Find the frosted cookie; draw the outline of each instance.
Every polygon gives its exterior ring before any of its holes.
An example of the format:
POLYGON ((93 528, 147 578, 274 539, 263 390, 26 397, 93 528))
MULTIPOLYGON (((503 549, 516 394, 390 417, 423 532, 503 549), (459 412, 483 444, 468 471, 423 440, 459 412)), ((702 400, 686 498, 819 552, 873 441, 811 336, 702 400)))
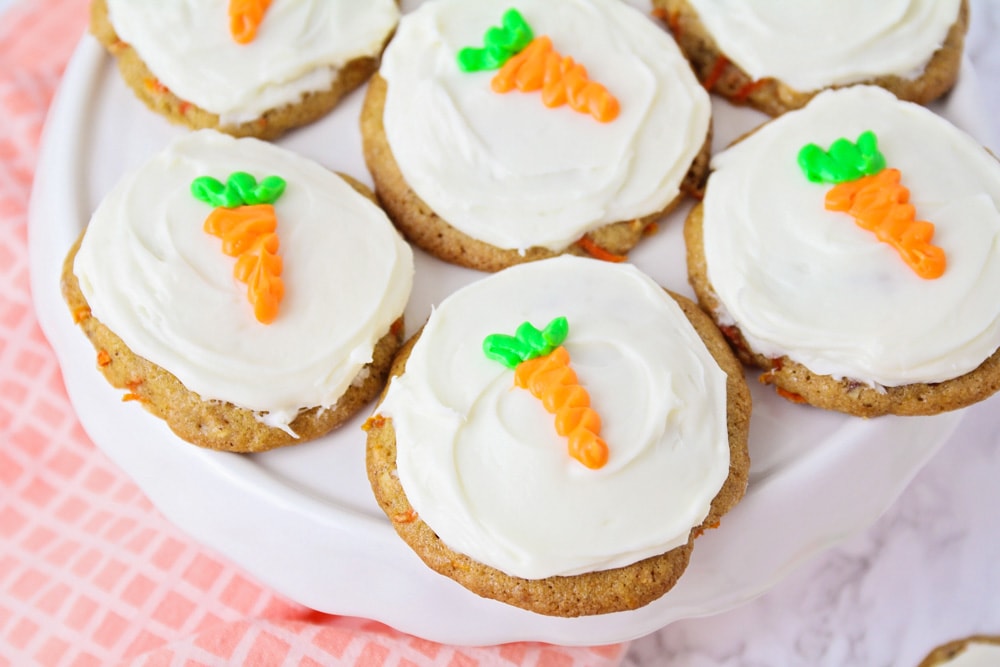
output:
POLYGON ((746 103, 774 116, 802 106, 820 90, 862 83, 880 85, 905 100, 926 104, 948 91, 957 79, 968 20, 967 0, 894 0, 888 3, 863 0, 808 0, 792 3, 775 0, 652 0, 658 14, 662 16, 706 88, 736 103, 746 103))
POLYGON ((381 210, 343 178, 285 149, 254 139, 236 139, 209 129, 184 135, 136 171, 122 179, 100 205, 64 264, 62 290, 71 311, 97 351, 97 366, 111 384, 164 420, 179 437, 206 448, 251 453, 302 442, 329 432, 373 399, 381 390, 402 336, 402 315, 412 286, 413 254, 381 210))
POLYGON ((292 128, 315 121, 328 113, 342 97, 366 81, 377 68, 378 58, 400 15, 394 0, 160 0, 93 0, 91 7, 91 32, 116 58, 124 80, 142 102, 171 120, 195 129, 212 128, 234 135, 273 139, 292 128))
POLYGON ((1000 275, 1000 163, 974 139, 922 106, 901 101, 880 87, 860 86, 821 93, 802 109, 782 115, 714 157, 703 203, 693 209, 685 226, 690 280, 703 306, 713 314, 744 360, 766 369, 761 379, 790 399, 862 416, 930 414, 962 407, 992 395, 1000 385, 1000 303, 996 298, 1000 275))
POLYGON ((978 635, 950 642, 935 648, 919 663, 918 667, 993 667, 1000 664, 1000 636, 978 635))
POLYGON ((634 267, 568 255, 510 267, 455 292, 437 307, 419 334, 407 343, 394 364, 391 381, 375 415, 368 420, 368 473, 376 498, 401 537, 433 569, 482 596, 546 615, 577 616, 635 609, 665 594, 685 571, 695 537, 718 522, 744 495, 748 472, 747 433, 751 403, 742 368, 709 318, 693 302, 665 291, 634 267))
POLYGON ((361 119, 364 154, 381 202, 407 239, 441 259, 490 272, 509 265, 568 252, 620 260, 687 191, 700 190, 707 167, 710 127, 710 101, 673 41, 647 17, 619 0, 525 0, 512 5, 506 0, 431 0, 404 17, 367 92, 361 119))

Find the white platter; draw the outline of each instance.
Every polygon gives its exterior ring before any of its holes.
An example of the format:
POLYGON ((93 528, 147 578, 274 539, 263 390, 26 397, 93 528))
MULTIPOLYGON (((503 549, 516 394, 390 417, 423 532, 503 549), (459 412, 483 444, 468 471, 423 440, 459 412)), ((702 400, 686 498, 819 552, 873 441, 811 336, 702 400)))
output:
MULTIPOLYGON (((180 442, 162 422, 120 397, 95 370, 93 349, 75 326, 59 294, 59 272, 65 253, 85 226, 92 210, 123 172, 139 165, 181 131, 147 110, 127 91, 110 59, 90 36, 84 38, 72 59, 48 119, 31 207, 29 229, 31 281, 38 318, 60 361, 69 395, 87 433, 102 451, 134 479, 160 511, 198 541, 218 551, 288 598, 323 612, 375 619, 408 633, 443 643, 477 645, 532 640, 569 645, 592 645, 623 641, 650 633, 678 619, 717 613, 746 602, 770 588, 802 562, 866 527, 887 508, 962 419, 961 412, 926 418, 855 419, 787 403, 749 377, 755 400, 750 442, 752 468, 747 496, 718 529, 697 540, 691 564, 676 587, 659 600, 637 611, 577 619, 549 618, 480 598, 426 568, 395 534, 373 500, 364 469, 363 414, 323 440, 250 457, 203 450, 180 442)), ((357 122, 362 94, 356 93, 326 119, 279 142, 334 169, 371 183, 362 163, 357 122)), ((643 241, 630 259, 667 287, 688 295, 680 224, 686 208, 662 222, 659 233, 643 241)), ((481 274, 440 263, 418 251, 415 290, 405 317, 412 332, 441 298, 481 274)), ((981 127, 975 77, 966 65, 960 85, 941 112, 975 135, 981 127)), ((716 103, 715 144, 721 146, 762 120, 762 115, 716 103)))

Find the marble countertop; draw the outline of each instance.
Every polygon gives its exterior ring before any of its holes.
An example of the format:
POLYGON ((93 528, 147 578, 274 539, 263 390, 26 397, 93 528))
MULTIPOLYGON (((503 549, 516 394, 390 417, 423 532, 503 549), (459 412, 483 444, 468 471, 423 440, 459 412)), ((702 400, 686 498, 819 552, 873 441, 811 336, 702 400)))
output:
MULTIPOLYGON (((916 666, 934 646, 972 634, 1000 634, 1000 525, 995 508, 1000 507, 1000 399, 1000 395, 968 410, 956 433, 915 478, 894 505, 869 528, 810 561, 764 595, 739 608, 715 616, 677 622, 653 634, 633 642, 625 659, 625 667, 749 667, 782 666, 839 667, 916 666)), ((1000 1, 971 0, 971 27, 965 50, 980 78, 989 118, 996 124, 991 148, 1000 151, 1000 39, 1000 1)), ((795 530, 795 526, 772 526, 773 531, 795 530)))

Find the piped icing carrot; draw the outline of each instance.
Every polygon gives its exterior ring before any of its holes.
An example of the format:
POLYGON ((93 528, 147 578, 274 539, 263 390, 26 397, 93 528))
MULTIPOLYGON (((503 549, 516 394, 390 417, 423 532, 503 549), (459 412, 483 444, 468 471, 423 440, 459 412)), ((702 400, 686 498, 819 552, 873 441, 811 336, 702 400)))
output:
POLYGON ((215 207, 204 222, 204 231, 222 239, 222 249, 225 254, 236 258, 233 275, 248 286, 248 299, 252 305, 256 319, 265 325, 273 322, 278 314, 279 306, 284 294, 284 286, 281 276, 283 264, 278 252, 277 219, 273 204, 283 193, 286 185, 283 179, 273 176, 267 177, 258 184, 253 176, 244 172, 234 172, 224 184, 213 177, 200 177, 192 182, 191 191, 196 198, 215 207))
POLYGON ((825 209, 832 211, 845 212, 853 216, 858 226, 874 233, 879 240, 892 246, 904 261, 922 278, 933 279, 941 276, 946 268, 946 259, 943 249, 931 243, 935 229, 932 223, 916 219, 916 208, 909 203, 910 191, 901 184, 901 172, 896 168, 886 168, 886 160, 878 148, 876 135, 869 131, 861 134, 856 143, 842 138, 835 141, 827 152, 815 144, 806 145, 799 153, 798 162, 809 181, 836 184, 825 195, 825 209))
POLYGON ((490 85, 496 93, 506 93, 516 89, 522 92, 541 91, 543 103, 551 109, 567 104, 576 111, 589 114, 601 122, 610 122, 618 116, 620 108, 618 100, 602 85, 590 79, 584 66, 554 50, 551 39, 546 36, 534 37, 532 29, 517 10, 511 8, 503 16, 501 26, 490 28, 485 34, 483 48, 469 47, 460 50, 457 57, 459 67, 466 72, 499 69, 490 85))
POLYGON ((228 11, 230 22, 230 31, 234 41, 240 44, 248 44, 254 40, 258 29, 272 0, 229 0, 228 11))
POLYGON ((590 395, 579 382, 575 372, 571 367, 569 354, 562 344, 568 334, 568 324, 565 317, 553 319, 541 332, 528 321, 519 326, 514 336, 496 333, 486 337, 483 344, 484 352, 488 358, 496 360, 515 371, 515 385, 529 390, 555 418, 555 427, 558 434, 568 439, 568 453, 588 468, 595 469, 603 467, 608 460, 609 452, 606 442, 600 437, 601 421, 599 414, 590 406, 590 395))
POLYGON ((846 212, 853 216, 859 226, 874 233, 879 240, 888 244, 895 249, 906 263, 922 278, 933 279, 941 276, 945 270, 946 262, 944 251, 931 243, 935 228, 932 223, 916 219, 915 207, 909 203, 910 190, 900 184, 900 173, 898 169, 890 168, 854 181, 839 183, 826 194, 825 205, 828 210, 846 212))
POLYGON ((611 122, 617 117, 620 109, 618 100, 602 85, 589 78, 586 68, 568 56, 563 56, 554 50, 550 38, 546 36, 535 37, 525 49, 508 60, 491 81, 494 92, 505 93, 516 89, 522 92, 541 91, 543 103, 548 107, 553 108, 567 104, 576 111, 589 114, 600 122, 611 122))

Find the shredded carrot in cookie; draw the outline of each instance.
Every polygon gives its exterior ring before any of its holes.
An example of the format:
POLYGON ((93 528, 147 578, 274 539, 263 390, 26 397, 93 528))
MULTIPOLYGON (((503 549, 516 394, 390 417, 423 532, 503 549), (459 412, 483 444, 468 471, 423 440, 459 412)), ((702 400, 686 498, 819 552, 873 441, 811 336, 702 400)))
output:
POLYGON ((708 530, 713 530, 719 527, 721 522, 718 520, 704 526, 698 527, 694 532, 694 537, 696 538, 700 537, 708 530))
POLYGON ((576 111, 589 114, 600 122, 610 122, 617 117, 620 109, 618 100, 601 84, 590 80, 585 67, 577 63, 570 57, 561 55, 553 49, 551 39, 546 36, 540 36, 533 39, 526 48, 509 59, 491 81, 494 92, 506 93, 516 89, 522 92, 541 91, 543 103, 551 109, 566 104, 576 111))
POLYGON ((590 237, 585 235, 576 242, 580 248, 596 259, 617 263, 625 262, 628 258, 624 255, 620 255, 612 253, 606 250, 593 241, 590 237))
POLYGON ((79 324, 91 316, 91 311, 90 307, 85 305, 77 307, 72 311, 73 320, 74 324, 79 324))
POLYGON ((800 404, 804 404, 808 402, 804 397, 797 393, 786 390, 780 387, 776 387, 776 393, 780 396, 793 403, 800 404))
POLYGON ((361 427, 363 431, 368 432, 373 428, 380 429, 385 425, 386 420, 382 415, 376 414, 368 418, 361 427))
POLYGON ((730 101, 737 104, 745 103, 749 96, 768 81, 768 79, 757 79, 748 82, 742 86, 731 96, 730 101))
POLYGON ((418 513, 411 507, 405 512, 395 514, 392 518, 393 523, 412 523, 418 519, 418 513))
POLYGON ((144 85, 148 91, 159 95, 166 94, 170 90, 158 80, 153 77, 148 77, 143 80, 144 85))
POLYGON ((725 56, 720 54, 717 58, 703 83, 703 87, 707 90, 711 90, 721 78, 725 70, 729 63, 729 61, 725 56))
POLYGON ((100 349, 97 355, 97 365, 100 367, 105 367, 111 363, 112 361, 110 354, 106 350, 100 349))

